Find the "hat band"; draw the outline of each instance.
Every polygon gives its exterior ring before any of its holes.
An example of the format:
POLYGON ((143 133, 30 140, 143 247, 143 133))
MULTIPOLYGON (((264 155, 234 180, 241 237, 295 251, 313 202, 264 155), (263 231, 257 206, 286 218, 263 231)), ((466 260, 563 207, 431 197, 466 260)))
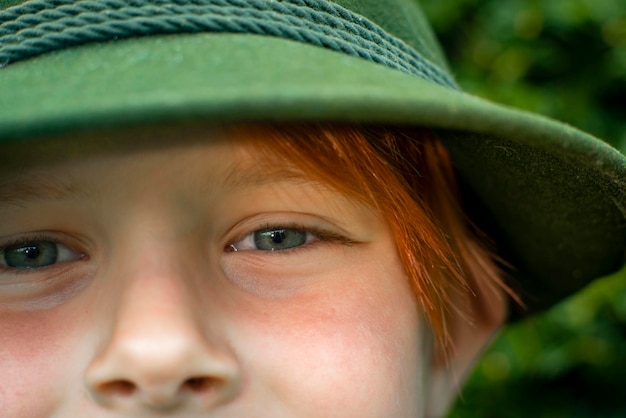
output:
POLYGON ((333 3, 319 0, 248 1, 238 0, 78 0, 32 0, 0 12, 0 68, 12 63, 49 52, 90 43, 137 37, 166 34, 209 32, 230 33, 246 33, 279 37, 315 45, 381 64, 453 89, 458 89, 452 77, 401 40, 388 34, 380 27, 363 17, 333 3))

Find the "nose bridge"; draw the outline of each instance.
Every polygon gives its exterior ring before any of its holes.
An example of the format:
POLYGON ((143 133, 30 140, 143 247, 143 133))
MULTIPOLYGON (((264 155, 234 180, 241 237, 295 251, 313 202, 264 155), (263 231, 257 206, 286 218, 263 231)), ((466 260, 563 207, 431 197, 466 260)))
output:
POLYGON ((200 300, 198 290, 197 270, 178 255, 173 246, 146 244, 143 249, 136 247, 127 263, 121 263, 115 274, 119 284, 111 326, 100 351, 94 358, 86 373, 86 383, 95 400, 110 409, 125 406, 169 409, 183 405, 194 405, 205 409, 226 401, 236 394, 239 380, 238 364, 231 348, 222 343, 214 326, 209 334, 208 313, 212 303, 200 300))
POLYGON ((164 250, 158 251, 151 249, 148 255, 133 253, 134 262, 129 262, 126 270, 118 273, 122 288, 118 298, 116 333, 123 334, 130 331, 131 335, 137 335, 144 334, 143 338, 166 331, 173 336, 184 331, 191 331, 194 327, 199 327, 197 313, 194 313, 193 307, 196 303, 193 299, 194 292, 191 290, 193 278, 189 276, 190 272, 186 272, 175 266, 176 255, 164 250))
MULTIPOLYGON (((156 339, 162 343, 164 332, 172 342, 180 338, 202 339, 204 322, 199 306, 211 281, 205 254, 189 232, 181 231, 182 227, 173 212, 168 198, 162 197, 162 193, 138 193, 141 197, 132 197, 136 209, 120 222, 114 232, 108 263, 107 277, 116 284, 118 291, 114 298, 116 302, 115 321, 111 339, 125 341, 140 340, 145 344, 156 339)), ((203 309, 209 309, 212 305, 204 303, 203 309)))

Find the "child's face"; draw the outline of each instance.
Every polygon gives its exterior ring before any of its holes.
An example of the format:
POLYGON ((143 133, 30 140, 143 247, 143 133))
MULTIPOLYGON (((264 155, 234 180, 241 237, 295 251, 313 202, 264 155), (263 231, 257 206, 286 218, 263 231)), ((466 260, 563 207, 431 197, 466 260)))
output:
POLYGON ((215 140, 116 155, 101 155, 3 174, 0 184, 0 416, 18 417, 206 416, 233 417, 344 417, 419 416, 424 403, 422 382, 425 360, 416 304, 387 226, 371 209, 308 179, 284 175, 284 161, 267 161, 267 156, 248 143, 215 140))

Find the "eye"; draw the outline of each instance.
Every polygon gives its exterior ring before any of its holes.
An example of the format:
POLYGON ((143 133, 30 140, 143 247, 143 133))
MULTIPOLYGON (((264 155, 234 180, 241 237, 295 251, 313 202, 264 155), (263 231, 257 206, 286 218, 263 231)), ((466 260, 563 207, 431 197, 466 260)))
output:
POLYGON ((316 238, 312 233, 300 229, 276 227, 277 228, 268 228, 255 231, 234 244, 229 245, 225 250, 230 251, 255 250, 266 251, 276 251, 292 249, 303 245, 316 238))
POLYGON ((33 269, 40 268, 62 262, 79 260, 83 255, 75 251, 60 243, 47 240, 35 240, 18 243, 8 246, 0 250, 0 265, 12 268, 23 269, 33 269))

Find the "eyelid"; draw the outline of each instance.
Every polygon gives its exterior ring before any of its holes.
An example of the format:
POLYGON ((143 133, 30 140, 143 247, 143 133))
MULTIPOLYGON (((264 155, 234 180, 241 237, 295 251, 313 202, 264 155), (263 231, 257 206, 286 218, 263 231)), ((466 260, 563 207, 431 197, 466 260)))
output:
POLYGON ((49 309, 64 303, 89 286, 96 276, 97 265, 89 261, 96 248, 91 240, 79 233, 52 231, 40 231, 22 232, 0 237, 0 251, 4 251, 12 246, 35 241, 50 241, 66 247, 80 257, 76 261, 67 260, 37 268, 17 268, 0 265, 0 309, 5 309, 19 311, 28 311, 49 309))
MULTIPOLYGON (((313 242, 320 240, 320 236, 316 233, 309 230, 309 229, 294 225, 294 226, 277 225, 275 226, 268 225, 256 229, 246 234, 226 247, 227 252, 249 251, 272 252, 283 252, 296 250, 309 245, 313 242), (278 250, 268 250, 257 248, 239 248, 248 246, 252 243, 247 243, 248 240, 254 241, 254 235, 258 233, 276 231, 280 230, 295 231, 300 232, 305 234, 305 242, 299 245, 278 250)), ((256 246, 253 242, 251 246, 256 246)))
POLYGON ((345 234, 343 234, 333 231, 329 228, 317 227, 319 226, 306 225, 306 222, 297 222, 292 221, 288 222, 275 222, 277 223, 266 222, 255 227, 252 230, 248 229, 246 233, 238 235, 236 239, 230 240, 224 248, 225 252, 249 251, 253 251, 277 253, 286 253, 301 250, 317 243, 334 243, 346 245, 352 245, 360 243, 345 234), (314 239, 302 245, 277 251, 253 250, 237 250, 234 246, 249 236, 257 232, 262 231, 280 230, 281 229, 301 231, 311 235, 315 238, 314 239))

